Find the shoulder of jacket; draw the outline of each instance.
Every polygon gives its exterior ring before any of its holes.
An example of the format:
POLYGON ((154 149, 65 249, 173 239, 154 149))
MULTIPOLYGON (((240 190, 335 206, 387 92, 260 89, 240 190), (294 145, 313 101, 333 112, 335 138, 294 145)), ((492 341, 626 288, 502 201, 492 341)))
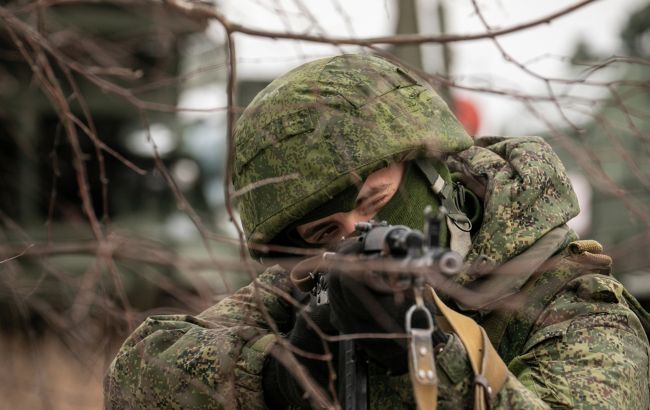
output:
POLYGON ((615 304, 620 303, 625 303, 623 294, 624 290, 624 286, 612 276, 600 274, 587 274, 578 277, 567 283, 564 292, 573 292, 578 300, 589 302, 602 302, 615 304))
POLYGON ((546 306, 537 321, 526 344, 525 350, 545 339, 563 335, 570 331, 585 327, 600 326, 625 329, 642 337, 643 329, 637 317, 628 305, 625 298, 623 285, 614 278, 606 275, 589 273, 580 276, 568 282, 546 306))

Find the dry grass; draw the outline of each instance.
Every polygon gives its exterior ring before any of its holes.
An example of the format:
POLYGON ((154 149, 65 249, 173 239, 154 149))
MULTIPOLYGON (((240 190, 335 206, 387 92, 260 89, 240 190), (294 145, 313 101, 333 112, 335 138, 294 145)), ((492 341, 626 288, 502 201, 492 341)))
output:
POLYGON ((0 409, 103 409, 102 377, 110 361, 110 353, 105 347, 69 346, 53 335, 41 336, 32 341, 21 336, 0 335, 0 388, 0 409))

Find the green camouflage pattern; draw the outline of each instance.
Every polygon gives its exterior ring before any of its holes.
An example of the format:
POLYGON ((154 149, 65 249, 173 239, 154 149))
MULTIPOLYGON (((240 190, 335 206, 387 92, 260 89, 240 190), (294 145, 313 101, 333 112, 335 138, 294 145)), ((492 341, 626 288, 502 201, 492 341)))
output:
POLYGON ((536 274, 523 286, 519 292, 505 299, 496 305, 495 309, 482 317, 481 323, 490 337, 501 358, 507 363, 511 361, 519 351, 523 349, 533 330, 533 326, 549 304, 564 287, 578 277, 589 274, 598 274, 609 275, 611 271, 610 261, 602 262, 595 255, 571 254, 566 247, 560 254, 546 262, 554 268, 536 274))
POLYGON ((476 145, 453 157, 449 162, 451 169, 479 181, 485 194, 483 222, 477 235, 473 240, 473 245, 467 257, 470 261, 480 255, 497 265, 509 260, 526 250, 542 236, 576 216, 580 212, 577 199, 563 165, 548 143, 539 137, 484 137, 476 140, 476 145))
MULTIPOLYGON (((650 382, 648 376, 650 369, 648 339, 637 316, 630 310, 623 294, 624 287, 611 276, 581 272, 584 274, 571 281, 545 308, 535 324, 528 324, 534 329, 508 361, 509 374, 504 387, 494 400, 492 409, 543 409, 554 408, 577 409, 646 409, 650 408, 650 382)), ((451 339, 437 358, 438 373, 440 380, 438 409, 472 408, 471 385, 473 374, 463 346, 457 339, 451 339)), ((414 403, 408 375, 394 376, 375 374, 371 379, 371 409, 413 409, 414 403)), ((515 346, 504 344, 505 349, 515 350, 515 346)), ((549 276, 555 276, 552 270, 549 276)))
POLYGON ((461 286, 466 297, 455 296, 457 305, 467 310, 475 310, 484 313, 495 309, 502 299, 518 292, 546 260, 578 238, 574 231, 564 224, 579 213, 577 199, 563 166, 551 147, 541 137, 485 137, 477 140, 477 145, 449 158, 447 162, 456 179, 461 181, 482 199, 484 210, 480 228, 473 236, 470 250, 466 258, 470 262, 481 262, 479 269, 469 269, 453 278, 454 286, 461 286))
MULTIPOLYGON (((224 408, 265 409, 260 376, 269 344, 260 349, 253 348, 262 335, 271 333, 256 305, 256 300, 261 300, 281 329, 287 330, 293 317, 291 309, 278 297, 258 287, 259 297, 254 296, 255 286, 249 285, 196 317, 178 315, 148 318, 124 344, 108 371, 105 384, 106 409, 138 408, 224 408)), ((573 280, 544 309, 525 345, 508 364, 509 374, 505 385, 493 404, 494 409, 573 408, 650 409, 648 374, 650 370, 648 341, 639 321, 624 301, 622 285, 610 276, 587 274, 573 280)), ((473 402, 470 394, 473 375, 464 348, 457 338, 452 337, 437 358, 440 409, 471 408, 473 402)), ((371 367, 369 395, 372 409, 413 409, 414 403, 408 375, 389 376, 376 367, 371 367)), ((259 282, 284 290, 289 286, 288 273, 276 267, 259 276, 259 282)))
MULTIPOLYGON (((110 409, 178 409, 182 408, 201 409, 237 408, 242 409, 260 409, 265 408, 260 376, 265 358, 272 343, 272 336, 257 303, 261 302, 281 330, 287 331, 293 316, 292 311, 284 301, 262 287, 251 284, 241 289, 233 295, 195 317, 184 315, 152 316, 139 326, 123 345, 108 370, 104 385, 105 395, 105 408, 110 409)), ((270 269, 258 278, 259 283, 271 286, 279 291, 290 291, 290 280, 283 269, 270 269)))
MULTIPOLYGON (((527 308, 512 309, 511 314, 488 333, 500 352, 509 352, 507 382, 492 404, 498 409, 565 408, 649 408, 649 344, 643 329, 625 296, 624 287, 609 275, 609 267, 598 263, 598 259, 581 258, 559 250, 542 271, 535 273, 511 299, 519 297, 527 308), (562 284, 551 292, 540 291, 556 282, 562 284)), ((293 309, 272 288, 287 292, 292 289, 287 272, 276 266, 257 278, 264 286, 249 285, 197 316, 160 316, 150 318, 126 341, 109 369, 106 379, 106 408, 265 408, 260 374, 274 336, 258 306, 263 306, 283 334, 291 328, 294 318, 293 309)), ((473 242, 473 256, 484 254, 491 262, 504 262, 523 257, 577 212, 577 205, 560 163, 542 139, 531 137, 514 139, 493 139, 459 154, 449 164, 467 178, 467 185, 486 202, 483 223, 473 242)), ((471 408, 472 374, 462 344, 453 336, 438 355, 440 409, 471 408)), ((407 376, 389 376, 373 366, 371 376, 370 397, 373 408, 386 409, 413 408, 412 392, 407 376)), ((486 323, 492 317, 488 314, 478 318, 479 323, 486 323)), ((476 279, 468 276, 467 284, 476 279)))
POLYGON ((568 283, 564 291, 557 296, 542 313, 524 347, 523 352, 510 362, 509 369, 521 382, 545 402, 553 407, 572 408, 627 408, 646 409, 650 407, 648 374, 650 370, 648 340, 639 320, 630 309, 623 295, 623 286, 610 276, 594 274, 581 276, 568 283))
POLYGON ((235 132, 235 151, 233 181, 235 189, 245 193, 240 196, 239 205, 245 232, 249 241, 265 243, 271 240, 284 228, 373 171, 392 162, 418 157, 442 158, 470 147, 473 142, 455 118, 445 103, 425 81, 382 58, 359 54, 320 59, 301 66, 278 78, 257 95, 238 120, 235 132))

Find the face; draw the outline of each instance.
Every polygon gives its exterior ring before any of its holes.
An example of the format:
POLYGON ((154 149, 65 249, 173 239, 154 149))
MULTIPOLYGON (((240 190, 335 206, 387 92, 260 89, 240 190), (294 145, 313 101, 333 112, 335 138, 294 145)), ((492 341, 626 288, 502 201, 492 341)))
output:
POLYGON ((327 244, 338 241, 343 237, 352 233, 356 223, 370 220, 387 204, 399 188, 404 172, 404 163, 394 163, 389 166, 376 171, 369 175, 362 186, 355 202, 354 209, 348 212, 340 212, 297 226, 297 232, 308 244, 327 244))

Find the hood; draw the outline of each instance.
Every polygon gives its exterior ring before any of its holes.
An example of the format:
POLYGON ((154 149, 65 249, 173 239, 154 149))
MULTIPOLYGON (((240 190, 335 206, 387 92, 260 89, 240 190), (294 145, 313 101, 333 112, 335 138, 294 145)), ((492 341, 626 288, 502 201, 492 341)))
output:
POLYGON ((483 200, 484 210, 482 225, 474 236, 467 260, 475 265, 480 261, 490 268, 470 271, 457 277, 454 282, 472 291, 471 303, 463 298, 463 303, 474 309, 484 309, 492 303, 518 291, 533 273, 551 256, 566 246, 578 236, 564 224, 580 213, 577 199, 563 165, 548 143, 539 137, 484 137, 477 140, 474 146, 450 158, 448 162, 451 170, 461 179, 463 183, 483 200))

